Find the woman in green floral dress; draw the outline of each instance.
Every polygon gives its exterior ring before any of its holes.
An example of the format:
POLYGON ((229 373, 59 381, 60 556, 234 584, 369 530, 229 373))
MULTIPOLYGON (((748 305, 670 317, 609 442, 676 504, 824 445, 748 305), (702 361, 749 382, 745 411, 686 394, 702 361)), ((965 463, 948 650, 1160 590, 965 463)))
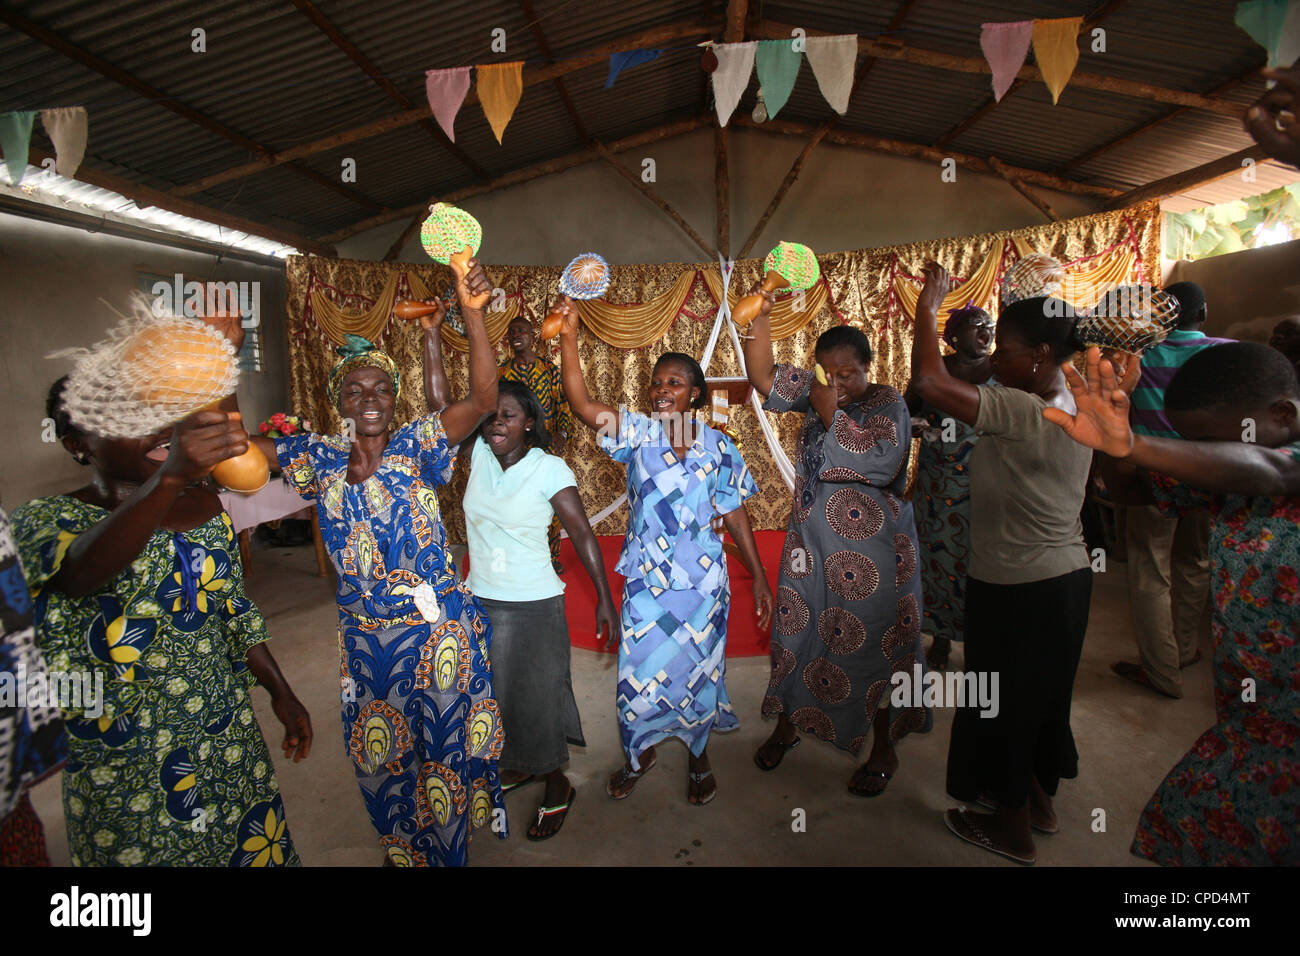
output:
POLYGON ((285 681, 267 647, 266 622, 246 596, 231 524, 215 494, 200 482, 215 463, 242 452, 246 439, 237 417, 218 411, 198 412, 162 433, 140 440, 111 440, 76 429, 60 409, 63 379, 53 387, 47 409, 66 448, 93 471, 91 483, 73 493, 37 499, 15 510, 14 525, 23 567, 34 598, 40 643, 51 672, 90 675, 96 692, 63 703, 70 751, 62 783, 71 859, 75 865, 172 865, 259 866, 298 865, 270 757, 249 700, 250 687, 259 682, 271 693, 274 711, 286 727, 285 752, 297 761, 308 754, 311 738, 310 718, 285 681))

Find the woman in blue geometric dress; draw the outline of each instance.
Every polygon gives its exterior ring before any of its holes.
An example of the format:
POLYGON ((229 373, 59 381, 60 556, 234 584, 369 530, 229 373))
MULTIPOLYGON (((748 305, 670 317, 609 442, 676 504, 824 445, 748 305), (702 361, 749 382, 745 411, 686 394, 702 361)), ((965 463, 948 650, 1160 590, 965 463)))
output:
MULTIPOLYGON (((497 373, 481 314, 492 287, 473 259, 456 284, 470 344, 470 396, 389 432, 402 379, 392 358, 357 336, 350 336, 329 379, 329 394, 356 437, 304 433, 275 441, 253 437, 301 496, 316 501, 322 535, 337 572, 343 733, 368 812, 389 866, 465 865, 471 828, 487 826, 505 838, 505 813, 497 767, 504 732, 491 686, 489 658, 490 623, 480 604, 460 582, 447 547, 435 489, 449 479, 456 446, 471 435, 484 417, 497 408, 497 373)), ((437 335, 436 323, 426 323, 426 336, 437 335)))

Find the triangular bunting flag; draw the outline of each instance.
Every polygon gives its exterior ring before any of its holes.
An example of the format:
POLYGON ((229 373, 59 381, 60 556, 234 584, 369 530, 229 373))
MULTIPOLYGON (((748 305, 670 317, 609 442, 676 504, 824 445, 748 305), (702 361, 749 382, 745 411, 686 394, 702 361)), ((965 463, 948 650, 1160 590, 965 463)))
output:
POLYGON ((1027 56, 1034 29, 1034 20, 1027 21, 1000 23, 984 23, 981 30, 980 45, 992 72, 992 85, 996 101, 1000 101, 1014 81, 1027 56))
POLYGON ((802 53, 794 52, 792 39, 760 41, 757 51, 755 64, 767 111, 770 118, 774 118, 787 101, 794 87, 802 61, 802 53))
POLYGON ((61 176, 73 178, 84 156, 88 137, 88 114, 83 106, 41 110, 41 122, 53 144, 56 155, 56 172, 61 176))
POLYGON ((1083 17, 1033 20, 1032 36, 1035 59, 1055 105, 1074 70, 1079 56, 1077 38, 1083 17))
POLYGON ((522 80, 521 73, 523 61, 513 61, 505 63, 476 66, 476 80, 479 102, 499 143, 522 95, 522 80))
POLYGON ((1268 54, 1267 65, 1271 67, 1278 66, 1290 66, 1296 55, 1293 51, 1296 45, 1293 37, 1289 39, 1285 53, 1280 48, 1290 19, 1293 35, 1295 30, 1294 7, 1299 6, 1286 0, 1249 0, 1236 5, 1235 24, 1249 34, 1251 38, 1265 48, 1268 54))
POLYGON ((455 142, 454 127, 455 118, 469 89, 470 81, 470 66, 426 71, 426 94, 432 113, 443 130, 451 141, 455 142))
POLYGON ((611 88, 614 84, 617 77, 622 71, 651 61, 659 57, 663 50, 659 49, 643 49, 617 52, 610 55, 608 76, 605 88, 611 88))
POLYGON ((828 103, 837 113, 844 114, 848 107, 858 50, 858 38, 856 34, 819 37, 807 37, 805 41, 806 56, 817 80, 822 94, 828 103))
POLYGON ((715 44, 712 48, 718 60, 718 67, 712 74, 715 103, 720 125, 725 127, 749 82, 757 46, 757 40, 742 43, 715 44))
POLYGON ((25 173, 28 160, 31 135, 36 111, 22 111, 0 114, 0 149, 3 149, 4 158, 10 181, 15 186, 19 185, 25 173))

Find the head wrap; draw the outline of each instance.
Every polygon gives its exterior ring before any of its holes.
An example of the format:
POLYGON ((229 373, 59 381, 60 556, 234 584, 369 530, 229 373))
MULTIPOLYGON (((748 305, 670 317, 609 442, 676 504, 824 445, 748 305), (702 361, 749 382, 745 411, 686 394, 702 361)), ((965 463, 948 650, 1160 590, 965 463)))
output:
POLYGON ((975 306, 973 302, 968 300, 965 306, 956 309, 948 310, 949 317, 946 322, 943 330, 942 337, 949 345, 953 345, 953 338, 962 325, 972 320, 978 315, 990 315, 985 309, 975 306))
POLYGON ((365 338, 350 333, 345 336, 345 343, 334 350, 342 357, 330 372, 327 389, 331 402, 338 407, 342 381, 351 372, 361 368, 374 367, 383 371, 392 379, 395 391, 394 401, 400 396, 401 378, 396 362, 386 353, 375 346, 365 338))

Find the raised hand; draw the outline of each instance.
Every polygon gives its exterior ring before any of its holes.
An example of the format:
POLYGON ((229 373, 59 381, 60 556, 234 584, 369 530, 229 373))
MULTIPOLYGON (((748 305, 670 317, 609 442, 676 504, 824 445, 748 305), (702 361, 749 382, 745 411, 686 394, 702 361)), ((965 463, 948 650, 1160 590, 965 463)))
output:
POLYGON ((559 334, 563 336, 576 336, 578 330, 580 318, 577 303, 567 295, 561 295, 551 309, 551 314, 558 314, 562 316, 562 323, 559 334))
POLYGON ((1129 397, 1119 386, 1111 363, 1101 358, 1100 350, 1095 346, 1088 349, 1086 357, 1086 379, 1069 363, 1063 363, 1061 367, 1077 406, 1077 412, 1073 416, 1060 409, 1049 407, 1043 410, 1044 418, 1062 428, 1074 441, 1118 459, 1127 457, 1133 449, 1134 439, 1129 423, 1129 397))
POLYGON ((1300 168, 1300 121, 1296 118, 1300 110, 1300 61, 1288 68, 1276 68, 1263 71, 1264 78, 1276 81, 1276 86, 1268 90, 1255 102, 1247 113, 1244 121, 1247 132, 1272 157, 1300 168))
POLYGON ((244 453, 249 448, 249 437, 243 428, 240 413, 204 410, 186 417, 174 426, 168 456, 160 470, 167 476, 184 484, 188 484, 207 476, 218 463, 244 453))
POLYGON ((436 311, 429 314, 420 316, 420 322, 425 331, 438 331, 448 312, 447 303, 440 298, 436 298, 421 300, 426 304, 436 307, 436 311))
POLYGON ((233 346, 237 353, 242 348, 246 331, 242 324, 243 316, 237 314, 221 314, 201 317, 201 321, 220 332, 233 346))
POLYGON ((933 260, 926 262, 923 271, 925 281, 917 301, 916 309, 918 313, 924 311, 928 314, 937 315, 940 308, 951 287, 951 280, 948 270, 933 260))
POLYGON ((475 258, 468 259, 463 265, 453 256, 451 263, 457 279, 457 293, 462 309, 482 312, 490 299, 493 288, 480 262, 475 258))

